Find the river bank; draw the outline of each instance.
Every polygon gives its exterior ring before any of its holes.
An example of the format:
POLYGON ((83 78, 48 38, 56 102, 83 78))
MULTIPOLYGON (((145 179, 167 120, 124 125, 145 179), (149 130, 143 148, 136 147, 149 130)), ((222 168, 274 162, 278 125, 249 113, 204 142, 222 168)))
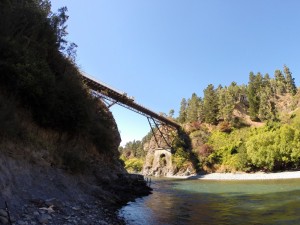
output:
POLYGON ((300 171, 287 171, 285 172, 281 172, 267 173, 263 172, 249 173, 218 173, 202 174, 187 176, 168 176, 168 178, 185 179, 190 179, 211 180, 264 180, 285 179, 300 179, 300 171))
POLYGON ((0 162, 0 225, 9 224, 9 217, 6 212, 5 207, 5 203, 7 203, 13 225, 46 224, 58 225, 63 224, 69 225, 100 224, 126 224, 123 220, 117 216, 117 211, 128 202, 151 193, 151 188, 147 187, 145 181, 138 176, 125 173, 118 173, 107 166, 98 167, 91 171, 79 174, 73 174, 61 169, 45 165, 40 165, 21 159, 16 159, 1 153, 0 162))

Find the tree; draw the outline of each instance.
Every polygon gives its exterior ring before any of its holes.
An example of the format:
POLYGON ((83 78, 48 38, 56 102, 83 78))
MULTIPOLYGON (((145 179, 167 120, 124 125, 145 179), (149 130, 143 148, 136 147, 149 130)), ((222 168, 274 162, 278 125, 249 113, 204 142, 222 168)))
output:
POLYGON ((187 122, 193 122, 198 120, 198 109, 200 104, 200 100, 196 94, 194 93, 193 92, 191 99, 188 100, 188 103, 186 111, 186 118, 187 122))
POLYGON ((259 119, 263 121, 264 120, 272 121, 276 119, 275 103, 271 100, 270 95, 271 97, 271 89, 268 87, 267 87, 263 90, 265 91, 261 91, 260 96, 260 102, 258 114, 259 119))
POLYGON ((230 122, 233 116, 233 112, 235 104, 235 97, 233 92, 230 92, 229 88, 226 87, 218 91, 218 118, 228 122, 230 122))
POLYGON ((297 91, 296 84, 295 86, 294 77, 293 79, 292 74, 289 69, 285 64, 284 67, 284 71, 286 83, 286 88, 287 92, 293 95, 295 95, 297 91))
POLYGON ((249 103, 249 110, 250 118, 255 121, 256 120, 258 119, 258 113, 260 101, 258 93, 259 93, 262 80, 261 75, 258 73, 257 77, 253 72, 250 72, 249 77, 249 79, 247 91, 247 95, 249 103))
POLYGON ((199 102, 198 113, 198 121, 203 122, 204 122, 205 118, 203 107, 204 103, 203 105, 203 100, 200 96, 199 98, 199 102))
POLYGON ((233 99, 234 103, 239 101, 240 99, 241 93, 241 89, 237 84, 236 82, 232 82, 228 88, 227 89, 230 95, 233 99))
POLYGON ((124 147, 123 149, 119 148, 119 150, 121 150, 123 155, 127 158, 132 157, 140 158, 145 156, 145 153, 143 149, 143 143, 142 141, 138 141, 134 140, 134 141, 127 142, 124 147))
POLYGON ((169 111, 169 115, 168 116, 172 118, 174 115, 175 111, 176 110, 172 109, 169 111))
POLYGON ((260 98, 258 114, 259 119, 263 121, 264 120, 272 121, 276 119, 276 110, 274 100, 274 96, 273 98, 274 93, 271 84, 271 80, 268 74, 265 74, 262 81, 262 86, 260 89, 259 94, 260 98))
POLYGON ((263 88, 267 87, 271 89, 271 81, 270 77, 268 73, 266 73, 262 80, 262 86, 263 88))
POLYGON ((204 90, 203 109, 204 114, 205 118, 205 122, 213 124, 216 124, 217 122, 218 110, 218 97, 213 85, 211 84, 209 84, 207 88, 204 90))
POLYGON ((285 78, 280 70, 276 70, 274 75, 276 88, 276 94, 281 95, 285 93, 286 93, 286 82, 285 78))
POLYGON ((275 147, 275 143, 276 133, 278 132, 273 131, 271 132, 261 132, 256 135, 251 136, 246 142, 246 144, 247 154, 250 161, 255 167, 272 171, 275 165, 275 162, 279 155, 278 148, 275 147))
POLYGON ((292 167, 297 168, 299 165, 300 154, 299 149, 299 133, 298 129, 295 129, 289 125, 281 125, 283 126, 272 127, 271 129, 267 126, 264 128, 258 129, 255 134, 251 135, 246 142, 246 145, 248 157, 252 164, 258 168, 261 168, 269 170, 287 169, 292 167))
POLYGON ((178 122, 181 123, 185 123, 186 121, 186 114, 187 102, 185 98, 183 98, 181 102, 180 110, 179 113, 178 122))

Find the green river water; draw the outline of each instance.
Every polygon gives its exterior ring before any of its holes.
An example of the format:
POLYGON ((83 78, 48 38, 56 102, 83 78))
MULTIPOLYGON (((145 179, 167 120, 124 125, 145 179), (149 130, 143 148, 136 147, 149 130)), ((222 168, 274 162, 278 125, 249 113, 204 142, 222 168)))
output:
POLYGON ((140 225, 147 224, 151 225, 184 224, 247 224, 260 225, 269 224, 300 224, 300 179, 278 180, 252 181, 218 181, 196 180, 158 180, 152 181, 153 194, 130 203, 119 211, 120 216, 124 217, 127 223, 133 225, 140 225))

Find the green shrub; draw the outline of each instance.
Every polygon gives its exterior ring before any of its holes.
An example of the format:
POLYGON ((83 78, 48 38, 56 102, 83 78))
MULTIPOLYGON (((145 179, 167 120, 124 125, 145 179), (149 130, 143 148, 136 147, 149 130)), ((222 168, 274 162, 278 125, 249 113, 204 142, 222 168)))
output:
POLYGON ((212 154, 205 160, 211 165, 215 164, 219 164, 225 166, 226 166, 227 170, 237 171, 235 170, 248 171, 249 169, 249 163, 245 146, 245 142, 248 138, 253 132, 251 128, 244 128, 237 130, 233 130, 230 134, 218 131, 213 131, 210 137, 208 142, 214 150, 212 154))
POLYGON ((130 172, 141 172, 143 168, 143 163, 144 163, 142 159, 135 158, 131 158, 125 161, 125 169, 130 172))
POLYGON ((278 126, 270 128, 262 128, 257 130, 255 134, 248 139, 246 143, 247 152, 248 156, 252 163, 255 167, 260 168, 271 171, 292 168, 298 168, 300 161, 300 153, 299 148, 300 134, 299 130, 294 128, 290 125, 281 125, 283 126, 278 126))
POLYGON ((179 169, 184 167, 186 162, 190 159, 190 154, 182 148, 177 148, 175 153, 172 158, 173 163, 178 167, 176 168, 180 168, 179 169))

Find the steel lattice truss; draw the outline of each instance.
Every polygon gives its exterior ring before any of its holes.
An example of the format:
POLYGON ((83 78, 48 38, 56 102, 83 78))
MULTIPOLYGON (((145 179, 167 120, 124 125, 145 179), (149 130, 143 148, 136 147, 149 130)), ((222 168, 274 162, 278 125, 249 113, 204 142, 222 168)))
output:
POLYGON ((91 93, 95 96, 102 99, 103 103, 104 101, 108 107, 110 107, 115 104, 117 104, 128 109, 146 117, 147 117, 150 126, 157 143, 158 143, 156 138, 155 133, 153 128, 155 127, 159 132, 165 141, 168 146, 171 146, 166 139, 164 135, 160 129, 161 126, 169 126, 176 129, 176 130, 180 129, 180 125, 174 121, 167 118, 161 115, 156 113, 140 104, 137 104, 132 97, 128 97, 126 93, 117 90, 97 80, 82 72, 81 77, 87 87, 91 89, 91 93))

